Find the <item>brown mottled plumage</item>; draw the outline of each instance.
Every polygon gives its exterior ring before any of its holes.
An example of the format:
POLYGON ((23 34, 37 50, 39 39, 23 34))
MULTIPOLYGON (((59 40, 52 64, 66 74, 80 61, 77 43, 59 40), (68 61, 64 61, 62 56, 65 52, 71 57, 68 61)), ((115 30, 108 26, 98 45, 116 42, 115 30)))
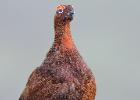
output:
POLYGON ((26 85, 26 87, 20 97, 19 100, 94 100, 95 98, 96 92, 96 88, 95 79, 91 71, 83 60, 76 48, 72 39, 70 29, 70 23, 73 18, 73 14, 74 12, 72 6, 68 5, 61 5, 59 6, 58 6, 56 14, 54 20, 55 18, 54 24, 55 32, 55 36, 54 43, 52 47, 48 53, 44 61, 41 66, 35 69, 30 76, 26 85))

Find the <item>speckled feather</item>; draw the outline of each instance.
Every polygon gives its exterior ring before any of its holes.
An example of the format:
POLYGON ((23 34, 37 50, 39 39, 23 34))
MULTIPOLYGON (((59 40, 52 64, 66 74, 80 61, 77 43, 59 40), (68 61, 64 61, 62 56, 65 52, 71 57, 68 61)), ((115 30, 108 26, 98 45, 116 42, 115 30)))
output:
POLYGON ((19 100, 94 100, 95 98, 96 92, 96 88, 95 79, 91 71, 86 64, 76 48, 72 39, 70 29, 70 20, 61 21, 62 16, 56 14, 54 23, 55 31, 55 36, 54 43, 40 67, 38 67, 34 70, 30 76, 26 85, 26 87, 20 97, 19 100))

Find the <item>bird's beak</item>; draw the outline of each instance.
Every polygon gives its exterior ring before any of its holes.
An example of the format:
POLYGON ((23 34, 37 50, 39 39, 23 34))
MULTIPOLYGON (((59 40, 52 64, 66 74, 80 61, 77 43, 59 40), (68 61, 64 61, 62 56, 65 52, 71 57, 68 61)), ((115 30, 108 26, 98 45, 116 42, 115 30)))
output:
POLYGON ((74 11, 73 7, 70 5, 70 7, 69 5, 70 9, 68 13, 67 14, 70 18, 72 20, 75 12, 74 11))

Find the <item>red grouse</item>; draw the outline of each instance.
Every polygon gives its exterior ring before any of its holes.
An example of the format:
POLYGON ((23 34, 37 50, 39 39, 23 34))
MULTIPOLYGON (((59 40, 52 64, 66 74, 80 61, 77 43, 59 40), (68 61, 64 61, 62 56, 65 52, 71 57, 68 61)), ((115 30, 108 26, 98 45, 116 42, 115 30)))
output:
POLYGON ((86 64, 76 48, 72 39, 70 28, 70 22, 71 22, 73 18, 74 10, 72 6, 70 5, 58 5, 56 13, 54 19, 54 23, 55 35, 54 42, 45 59, 41 66, 36 68, 32 73, 29 78, 25 88, 19 99, 20 100, 95 100, 96 90, 96 86, 95 79, 91 71, 86 64))

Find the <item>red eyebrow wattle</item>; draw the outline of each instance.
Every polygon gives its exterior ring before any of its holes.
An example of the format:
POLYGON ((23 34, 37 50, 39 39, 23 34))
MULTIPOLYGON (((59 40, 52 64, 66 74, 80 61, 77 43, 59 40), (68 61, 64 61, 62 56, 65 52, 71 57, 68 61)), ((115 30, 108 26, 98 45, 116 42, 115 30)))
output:
POLYGON ((59 9, 64 10, 65 8, 65 6, 63 5, 59 5, 58 7, 57 5, 57 10, 61 10, 59 9))

